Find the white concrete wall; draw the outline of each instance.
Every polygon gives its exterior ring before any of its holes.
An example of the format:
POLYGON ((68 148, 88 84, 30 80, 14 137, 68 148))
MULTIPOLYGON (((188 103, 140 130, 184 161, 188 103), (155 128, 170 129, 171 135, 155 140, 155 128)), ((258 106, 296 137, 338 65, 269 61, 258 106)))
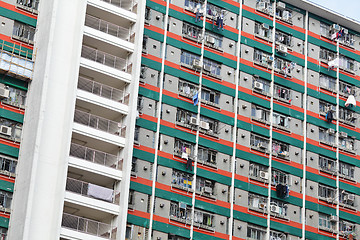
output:
POLYGON ((35 49, 37 53, 33 80, 30 85, 25 116, 23 133, 18 166, 14 197, 9 230, 9 239, 59 239, 65 186, 74 110, 82 37, 85 16, 86 0, 54 0, 52 1, 41 1, 38 22, 38 29, 35 49))

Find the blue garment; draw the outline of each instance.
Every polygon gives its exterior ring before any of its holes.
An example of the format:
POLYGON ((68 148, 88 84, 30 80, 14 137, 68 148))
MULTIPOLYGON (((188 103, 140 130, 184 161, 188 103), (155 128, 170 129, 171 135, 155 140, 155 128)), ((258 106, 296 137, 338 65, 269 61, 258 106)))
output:
POLYGON ((199 100, 198 97, 198 92, 195 92, 197 93, 193 96, 192 100, 193 100, 194 107, 195 106, 197 105, 199 100))

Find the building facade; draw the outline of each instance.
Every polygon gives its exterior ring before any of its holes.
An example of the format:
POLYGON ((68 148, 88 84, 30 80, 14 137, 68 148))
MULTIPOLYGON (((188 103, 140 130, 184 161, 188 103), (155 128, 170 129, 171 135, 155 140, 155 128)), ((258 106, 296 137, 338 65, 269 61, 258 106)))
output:
POLYGON ((138 102, 138 117, 136 123, 126 234, 126 239, 156 239, 166 240, 211 239, 291 240, 298 239, 358 239, 360 232, 359 206, 360 202, 359 189, 359 125, 360 23, 307 1, 292 0, 278 1, 263 0, 221 1, 174 0, 170 1, 148 0, 146 6, 142 61, 138 102))
POLYGON ((1 107, 0 114, 0 239, 6 239, 11 213, 12 202, 18 162, 20 143, 22 140, 22 132, 27 94, 29 83, 32 79, 33 63, 36 54, 33 49, 35 29, 36 25, 38 10, 38 1, 0 1, 0 19, 1 23, 0 44, 0 53, 1 57, 0 72, 0 103, 1 107))

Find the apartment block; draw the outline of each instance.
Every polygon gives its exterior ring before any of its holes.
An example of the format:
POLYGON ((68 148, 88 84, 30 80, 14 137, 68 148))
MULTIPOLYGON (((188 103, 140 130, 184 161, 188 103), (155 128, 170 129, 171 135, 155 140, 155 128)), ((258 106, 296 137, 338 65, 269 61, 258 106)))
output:
POLYGON ((359 208, 360 138, 359 131, 360 23, 347 17, 305 0, 272 1, 268 0, 174 0, 170 1, 148 0, 146 5, 139 90, 127 218, 126 239, 155 239, 159 240, 216 239, 280 240, 311 239, 325 240, 338 239, 359 239, 360 227, 359 208))

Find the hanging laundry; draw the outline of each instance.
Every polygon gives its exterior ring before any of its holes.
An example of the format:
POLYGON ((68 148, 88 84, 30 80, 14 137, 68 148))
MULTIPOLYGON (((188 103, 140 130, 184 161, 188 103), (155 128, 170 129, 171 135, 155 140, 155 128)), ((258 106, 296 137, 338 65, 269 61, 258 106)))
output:
POLYGON ((282 198, 283 198, 287 197, 288 193, 288 186, 280 184, 279 183, 276 187, 276 191, 277 197, 282 198))
POLYGON ((338 68, 339 66, 339 58, 335 58, 334 60, 328 62, 328 67, 329 65, 328 70, 335 68, 338 68))
POLYGON ((326 113, 325 118, 327 121, 328 123, 329 121, 329 123, 333 121, 334 117, 333 119, 333 114, 331 110, 330 110, 326 113))
POLYGON ((186 169, 190 170, 191 172, 192 170, 192 160, 189 158, 187 158, 186 167, 186 169))
POLYGON ((356 100, 354 96, 355 95, 349 95, 349 96, 345 104, 345 107, 350 107, 354 106, 355 108, 356 104, 356 100))
POLYGON ((193 97, 192 99, 193 101, 194 106, 196 106, 197 105, 199 100, 198 97, 198 92, 196 92, 193 97))
POLYGON ((181 158, 188 160, 188 154, 186 152, 182 152, 181 158))
POLYGON ((333 33, 331 36, 331 40, 333 40, 337 39, 337 33, 333 33))

